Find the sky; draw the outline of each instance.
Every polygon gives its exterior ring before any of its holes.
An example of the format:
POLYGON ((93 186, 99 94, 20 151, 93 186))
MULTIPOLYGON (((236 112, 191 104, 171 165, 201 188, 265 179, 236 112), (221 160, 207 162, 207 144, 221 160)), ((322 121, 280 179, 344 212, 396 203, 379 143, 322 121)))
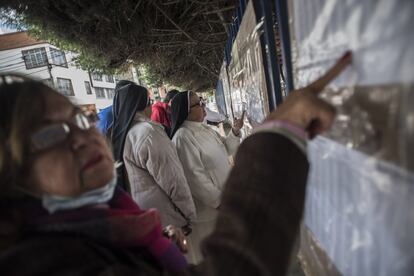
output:
MULTIPOLYGON (((0 35, 3 34, 19 31, 15 28, 14 28, 7 24, 6 23, 5 19, 0 17, 0 35)), ((15 14, 12 10, 10 13, 9 11, 8 17, 14 17, 15 15, 15 14)))
POLYGON ((18 29, 11 28, 11 27, 4 24, 5 23, 0 21, 0 35, 3 34, 14 32, 18 31, 16 30, 18 29))
POLYGON ((17 31, 18 30, 11 29, 4 27, 0 27, 0 35, 3 34, 9 33, 17 31))

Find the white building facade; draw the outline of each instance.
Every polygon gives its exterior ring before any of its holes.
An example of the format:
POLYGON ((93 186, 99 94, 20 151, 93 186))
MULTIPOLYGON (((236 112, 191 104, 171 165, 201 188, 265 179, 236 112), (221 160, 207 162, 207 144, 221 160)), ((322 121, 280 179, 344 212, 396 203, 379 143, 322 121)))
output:
POLYGON ((17 32, 8 34, 0 35, 0 74, 9 73, 15 73, 38 80, 40 80, 52 87, 62 94, 66 96, 75 104, 90 110, 98 111, 111 105, 115 90, 116 80, 114 76, 95 73, 90 73, 76 67, 74 61, 76 54, 59 50, 58 48, 44 41, 38 41, 29 37, 26 32, 17 32))

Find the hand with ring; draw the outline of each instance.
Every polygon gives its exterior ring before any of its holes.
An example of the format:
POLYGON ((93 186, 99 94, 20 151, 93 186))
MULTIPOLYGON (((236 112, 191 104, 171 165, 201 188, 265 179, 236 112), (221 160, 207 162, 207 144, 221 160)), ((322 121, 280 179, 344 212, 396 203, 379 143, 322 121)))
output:
POLYGON ((163 229, 163 234, 172 241, 176 244, 182 253, 186 253, 188 252, 187 241, 184 234, 181 229, 181 228, 171 225, 169 225, 163 229))

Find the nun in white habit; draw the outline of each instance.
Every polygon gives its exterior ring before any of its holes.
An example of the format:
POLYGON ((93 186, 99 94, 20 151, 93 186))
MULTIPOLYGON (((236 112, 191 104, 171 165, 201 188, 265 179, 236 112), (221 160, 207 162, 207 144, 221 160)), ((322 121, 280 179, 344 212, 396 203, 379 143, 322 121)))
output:
POLYGON ((183 166, 184 170, 196 207, 197 217, 193 222, 193 230, 188 239, 189 244, 188 261, 194 264, 199 263, 202 259, 200 248, 200 243, 205 237, 211 233, 214 227, 217 213, 217 208, 219 208, 223 187, 231 168, 229 157, 235 153, 237 148, 240 143, 240 130, 243 125, 243 119, 236 119, 232 130, 227 137, 223 137, 203 122, 206 115, 204 102, 194 92, 186 91, 176 95, 172 101, 171 107, 172 115, 172 123, 171 138, 177 149, 178 155, 183 166))

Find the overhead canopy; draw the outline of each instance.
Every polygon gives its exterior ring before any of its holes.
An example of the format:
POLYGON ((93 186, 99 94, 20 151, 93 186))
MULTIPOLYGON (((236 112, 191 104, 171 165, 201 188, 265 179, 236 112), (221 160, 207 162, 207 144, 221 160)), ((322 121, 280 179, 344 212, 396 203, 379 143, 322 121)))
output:
POLYGON ((223 51, 227 36, 227 27, 230 22, 238 1, 234 0, 113 0, 92 0, 88 1, 74 0, 59 1, 51 0, 30 0, 24 1, 4 0, 1 8, 11 8, 28 21, 50 32, 64 40, 76 43, 91 52, 96 56, 104 59, 107 66, 111 68, 117 68, 130 61, 147 64, 152 72, 158 77, 173 84, 199 91, 214 87, 218 77, 223 58, 223 51))

